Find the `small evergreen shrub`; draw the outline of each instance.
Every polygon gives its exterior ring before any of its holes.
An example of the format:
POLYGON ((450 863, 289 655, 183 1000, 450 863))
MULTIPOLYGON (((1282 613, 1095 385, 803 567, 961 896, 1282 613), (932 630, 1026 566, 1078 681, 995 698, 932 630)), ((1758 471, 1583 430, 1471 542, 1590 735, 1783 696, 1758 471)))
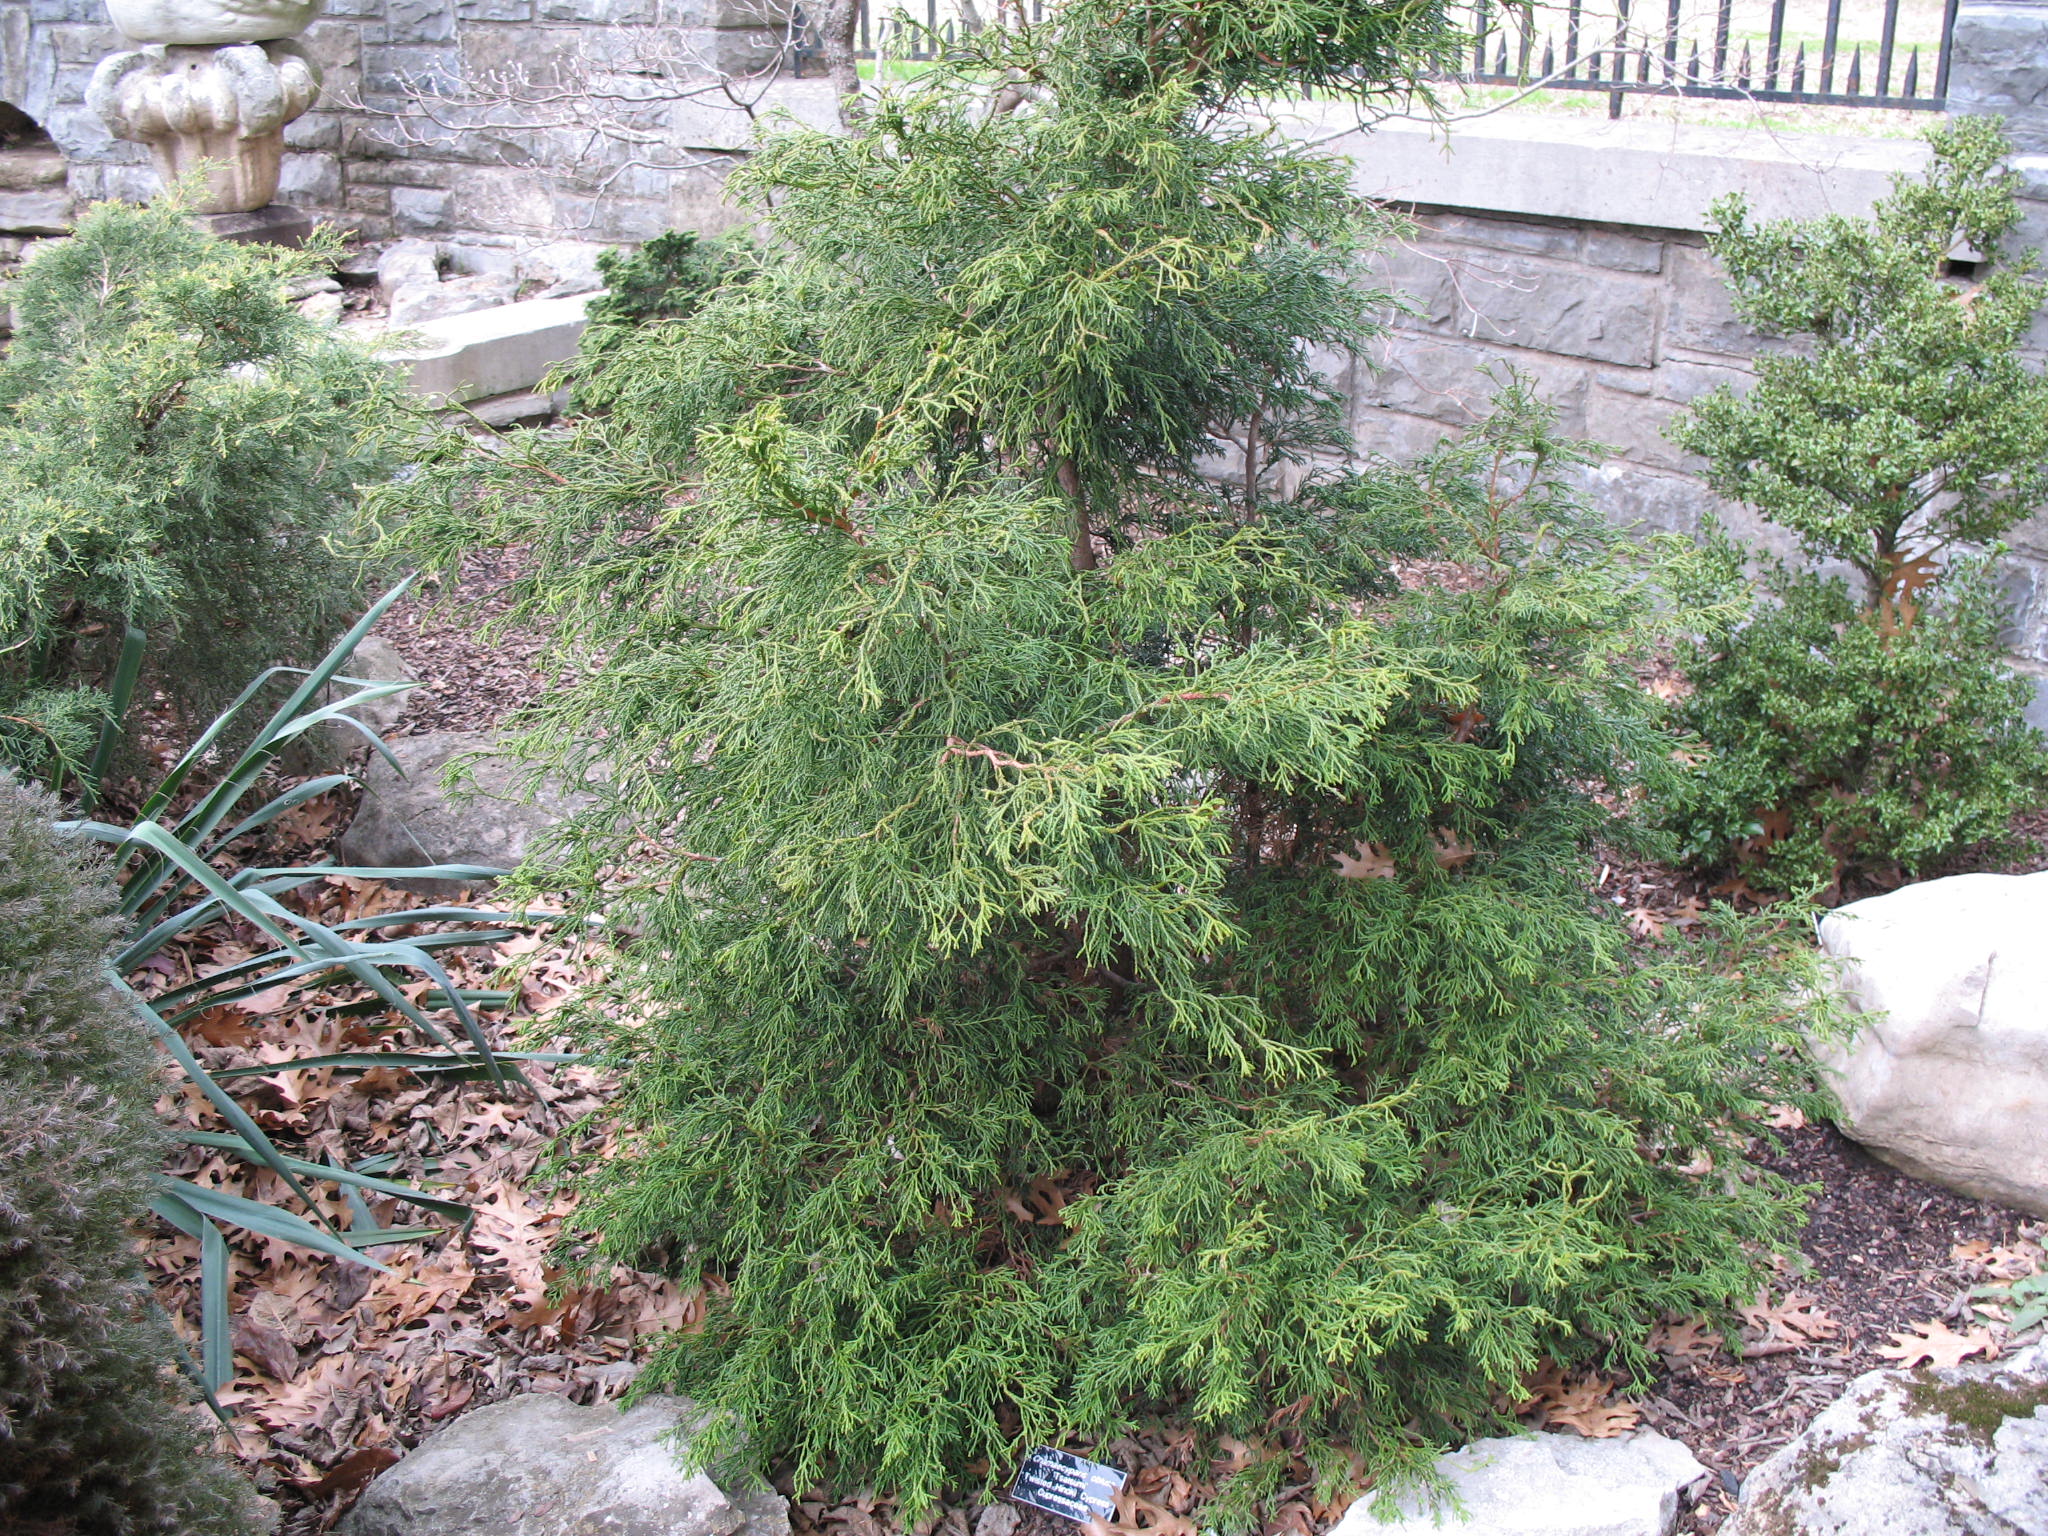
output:
POLYGON ((733 236, 706 241, 693 231, 672 230, 661 233, 631 252, 602 252, 596 260, 607 290, 588 305, 586 328, 579 344, 577 374, 585 384, 578 398, 588 405, 595 379, 615 353, 641 329, 654 323, 684 319, 696 312, 715 288, 747 271, 755 258, 745 241, 733 236))
MULTIPOLYGON (((2000 835, 2008 818, 2048 792, 2040 739, 2020 718, 2031 691, 2002 664, 2001 613, 1979 551, 2048 499, 2048 382, 2022 364, 2018 349, 2042 297, 2031 255, 2000 261, 2000 245, 2018 220, 2013 177, 1999 169, 2010 146, 1994 124, 1966 118, 1929 136, 1935 155, 1924 178, 1901 178, 1870 218, 1752 224, 1739 197, 1720 202, 1710 246, 1726 265, 1736 311, 1756 328, 1804 345, 1758 358, 1756 387, 1743 397, 1723 388, 1701 399, 1673 435, 1709 462, 1708 483, 1791 532, 1819 576, 1766 561, 1758 599, 1740 622, 1697 639, 1680 660, 1695 689, 1679 713, 1711 751, 1674 800, 1670 817, 1691 857, 1706 864, 1737 863, 1761 890, 1836 888, 1847 875, 1908 876, 1960 846, 2000 835), (1950 276, 1950 259, 1964 249, 1991 268, 1981 279, 1950 276)), ((1719 562, 1731 582, 1738 564, 1724 545, 1719 562)))
POLYGON ((152 1114, 156 1063, 142 1023, 115 993, 103 964, 116 933, 111 886, 83 843, 53 831, 58 802, 0 775, 0 1528, 55 1533, 230 1532, 246 1528, 248 1492, 225 1466, 202 1453, 203 1425, 186 1406, 173 1370, 177 1343, 150 1302, 134 1249, 133 1223, 147 1210, 163 1143, 152 1114))
POLYGON ((1348 448, 1340 399, 1312 356, 1370 341, 1386 301, 1359 278, 1378 218, 1349 197, 1343 164, 1256 130, 1240 104, 1306 80, 1360 93, 1423 63, 1440 32, 1431 6, 1334 0, 1068 0, 1057 27, 984 32, 878 103, 849 136, 792 131, 768 141, 732 185, 767 217, 786 258, 637 341, 608 374, 614 409, 565 431, 476 446, 451 433, 405 488, 408 548, 437 565, 484 541, 532 549, 522 602, 557 619, 569 678, 532 716, 526 750, 586 768, 599 799, 563 849, 622 946, 622 969, 587 1009, 590 1041, 626 1064, 618 1157, 587 1171, 582 1214, 607 1255, 661 1258, 715 1283, 708 1326, 664 1341, 640 1380, 727 1411, 701 1443, 788 1463, 795 1479, 896 1491, 910 1520, 941 1490, 1002 1478, 1021 1448, 1167 1411, 1249 1438, 1298 1427, 1329 1478, 1414 1471, 1442 1443, 1495 1429, 1541 1357, 1642 1364, 1648 1323, 1748 1295, 1797 1216, 1794 1191, 1747 1161, 1739 1122, 1791 1087, 1785 974, 1755 929, 1735 956, 1645 957, 1589 891, 1588 840, 1615 825, 1590 783, 1629 795, 1673 750, 1630 667, 1660 633, 1652 549, 1617 535, 1568 489, 1582 455, 1520 381, 1507 381, 1495 417, 1416 468, 1313 469, 1348 448), (1462 582, 1398 581, 1417 556, 1454 563, 1462 582), (1017 111, 990 110, 983 91, 1029 81, 1017 111))
POLYGON ((355 525, 358 484, 381 473, 398 408, 389 372, 359 347, 296 312, 285 289, 290 277, 318 266, 319 254, 221 242, 197 230, 173 201, 144 208, 102 203, 86 214, 72 239, 39 252, 10 291, 18 324, 0 369, 0 718, 0 758, 42 776, 77 766, 105 709, 104 690, 129 625, 148 631, 152 678, 204 719, 267 663, 311 660, 358 609, 358 563, 336 547, 355 525))

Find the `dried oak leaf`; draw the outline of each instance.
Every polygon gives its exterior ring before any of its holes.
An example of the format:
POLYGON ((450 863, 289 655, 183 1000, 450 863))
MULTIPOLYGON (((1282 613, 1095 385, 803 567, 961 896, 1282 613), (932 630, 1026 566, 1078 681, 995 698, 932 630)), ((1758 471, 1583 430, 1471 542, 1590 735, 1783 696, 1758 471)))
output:
POLYGON ((233 1351, 268 1376, 280 1382, 289 1382, 298 1374, 300 1367, 298 1351, 284 1333, 244 1315, 233 1320, 230 1332, 233 1351))
POLYGON ((1138 1496, 1127 1486, 1118 1496, 1115 1517, 1108 1524, 1109 1528, 1126 1536, 1199 1536, 1198 1527, 1193 1521, 1164 1505, 1138 1496))
POLYGON ((1745 1342, 1743 1354, 1752 1356, 1769 1353, 1786 1353, 1810 1343, 1833 1338, 1839 1333, 1839 1326, 1819 1305, 1815 1297, 1789 1292, 1781 1302, 1770 1303, 1767 1292, 1760 1290, 1754 1302, 1738 1310, 1749 1328, 1755 1330, 1759 1337, 1745 1342))
POLYGON ((1546 1358, 1540 1367, 1523 1378, 1523 1396, 1511 1409, 1516 1416, 1524 1416, 1537 1409, 1559 1401, 1569 1385, 1565 1372, 1557 1362, 1546 1358))
POLYGON ((319 1478, 309 1482, 298 1482, 293 1485, 311 1501, 354 1490, 368 1482, 372 1476, 401 1460, 401 1452, 388 1445, 362 1447, 352 1452, 319 1478))
POLYGON ((1749 1373, 1741 1367, 1709 1359, 1696 1361, 1694 1368, 1696 1374, 1711 1384, 1722 1386, 1739 1385, 1748 1381, 1749 1373))
POLYGON ((1981 1261, 1988 1274, 1997 1279, 2025 1279, 2038 1272, 2043 1264, 2043 1250, 2035 1243, 2023 1241, 2012 1245, 1998 1245, 1990 1248, 1981 1261))
POLYGON ((1980 1326, 1959 1335, 1938 1319, 1927 1323, 1912 1325, 1912 1331, 1890 1333, 1896 1347, 1876 1349, 1877 1356, 1898 1361, 1902 1366, 1910 1368, 1923 1361, 1937 1367, 1953 1367, 1971 1355, 1982 1353, 1988 1358, 1995 1358, 1995 1343, 1989 1330, 1980 1326))
POLYGON ((1433 855, 1439 866, 1449 869, 1459 868, 1474 859, 1477 849, 1464 843, 1451 830, 1439 828, 1433 835, 1434 848, 1433 855))
POLYGON ((1350 854, 1338 853, 1332 857, 1339 876, 1350 879, 1393 878, 1397 872, 1395 863, 1390 853, 1374 843, 1358 842, 1350 854))
POLYGON ((1713 1330, 1704 1315, 1679 1319, 1667 1319, 1659 1323, 1650 1335, 1649 1344, 1652 1349, 1669 1356, 1694 1357, 1711 1355, 1724 1346, 1721 1336, 1713 1330))
POLYGON ((1606 1379, 1590 1376, 1576 1386, 1566 1391, 1557 1403, 1547 1408, 1546 1423, 1552 1426, 1563 1424, 1590 1438, 1610 1438, 1635 1429, 1641 1411, 1639 1405, 1624 1402, 1611 1404, 1606 1402, 1614 1384, 1606 1379))

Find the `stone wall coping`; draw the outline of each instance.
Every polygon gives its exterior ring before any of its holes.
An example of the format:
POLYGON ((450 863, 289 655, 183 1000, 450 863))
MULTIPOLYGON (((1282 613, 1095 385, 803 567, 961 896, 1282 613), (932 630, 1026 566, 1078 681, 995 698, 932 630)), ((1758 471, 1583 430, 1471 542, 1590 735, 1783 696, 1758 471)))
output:
POLYGON ((1759 218, 1865 216, 1897 173, 1914 173, 1926 163, 1929 150, 1919 138, 1864 138, 1636 121, 1589 121, 1557 114, 1503 113, 1456 123, 1449 133, 1430 123, 1388 120, 1361 132, 1340 103, 1276 107, 1269 118, 1284 134, 1324 143, 1353 161, 1353 189, 1378 201, 1693 232, 1710 229, 1709 207, 1723 193, 1742 192, 1759 218))

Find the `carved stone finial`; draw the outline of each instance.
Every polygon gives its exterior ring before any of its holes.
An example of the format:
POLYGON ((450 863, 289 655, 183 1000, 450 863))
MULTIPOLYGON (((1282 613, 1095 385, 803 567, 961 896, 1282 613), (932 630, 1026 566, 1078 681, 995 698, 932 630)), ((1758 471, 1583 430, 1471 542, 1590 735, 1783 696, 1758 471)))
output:
POLYGON ((323 10, 325 0, 107 0, 110 17, 121 33, 131 41, 144 44, 201 45, 260 42, 295 36, 304 31, 323 10))
POLYGON ((320 72, 296 41, 275 40, 221 47, 176 45, 117 53, 100 62, 88 87, 87 102, 116 137, 147 144, 167 186, 207 161, 205 191, 197 212, 245 212, 265 207, 275 196, 279 180, 283 126, 306 112, 319 96, 320 72))

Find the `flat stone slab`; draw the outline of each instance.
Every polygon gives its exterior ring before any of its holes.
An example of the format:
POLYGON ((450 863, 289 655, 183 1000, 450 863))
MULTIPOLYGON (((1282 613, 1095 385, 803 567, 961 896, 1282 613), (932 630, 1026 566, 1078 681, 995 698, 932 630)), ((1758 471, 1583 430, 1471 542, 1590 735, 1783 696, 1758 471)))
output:
POLYGON ((530 300, 445 317, 406 327, 384 355, 393 366, 405 372, 411 391, 448 404, 532 389, 550 368, 573 357, 586 323, 586 307, 597 294, 588 293, 553 299, 530 300))
POLYGON ((554 1394, 531 1393, 471 1411, 436 1433, 375 1479, 338 1527, 341 1536, 789 1536, 787 1503, 771 1491, 726 1493, 706 1474, 684 1474, 677 1455, 697 1414, 687 1399, 651 1396, 623 1414, 613 1405, 582 1407, 554 1394))
POLYGON ((55 236, 69 233, 74 223, 74 202, 68 191, 60 186, 0 190, 0 233, 15 235, 55 236))
POLYGON ((1456 1501, 1437 1508, 1424 1492, 1403 1496, 1393 1517, 1383 1520, 1372 1513, 1373 1494, 1354 1502, 1330 1536, 1668 1536, 1677 1518, 1682 1491, 1711 1474, 1678 1442, 1649 1430, 1603 1440, 1548 1433, 1481 1440, 1439 1458, 1435 1468, 1448 1482, 1456 1501))
POLYGON ((1861 1376, 1796 1439, 1758 1467, 1744 1482, 1738 1509, 1720 1536, 2048 1536, 2048 1347, 2037 1345, 2001 1362, 1922 1371, 1879 1371, 1861 1376))
POLYGON ((304 208, 274 203, 251 212, 231 212, 193 215, 193 220, 199 227, 223 240, 239 243, 264 243, 296 248, 312 235, 315 217, 304 208))

